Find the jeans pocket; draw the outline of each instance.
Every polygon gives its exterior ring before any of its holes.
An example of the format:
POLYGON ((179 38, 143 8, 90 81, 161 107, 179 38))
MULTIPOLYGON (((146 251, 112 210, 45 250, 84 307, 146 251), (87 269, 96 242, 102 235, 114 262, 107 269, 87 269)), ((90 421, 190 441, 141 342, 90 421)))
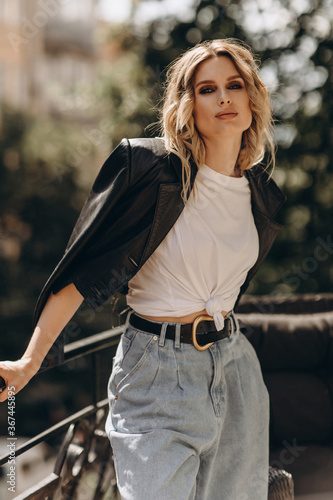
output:
POLYGON ((254 348, 251 343, 244 334, 241 333, 240 336, 241 345, 243 352, 244 352, 250 356, 256 364, 260 367, 260 363, 256 352, 254 348))
POLYGON ((121 368, 123 362, 129 349, 136 332, 129 326, 121 336, 115 355, 113 358, 111 378, 110 379, 110 383, 113 383, 115 377, 118 372, 121 368))
POLYGON ((111 377, 113 380, 115 391, 118 392, 124 385, 128 383, 135 373, 144 365, 147 360, 148 354, 155 340, 153 335, 143 333, 130 327, 123 335, 122 341, 123 345, 120 350, 119 356, 116 355, 117 360, 112 372, 111 377))
POLYGON ((265 394, 268 396, 268 391, 264 382, 262 370, 260 362, 257 355, 256 351, 249 340, 243 334, 240 336, 241 342, 241 346, 243 351, 251 360, 251 365, 254 369, 254 373, 256 374, 257 378, 257 384, 258 390, 260 386, 259 382, 261 382, 261 385, 265 394))
POLYGON ((222 415, 225 404, 225 376, 223 363, 217 350, 210 348, 209 351, 211 355, 212 365, 212 378, 210 388, 210 394, 213 405, 214 411, 217 417, 219 417, 222 415))

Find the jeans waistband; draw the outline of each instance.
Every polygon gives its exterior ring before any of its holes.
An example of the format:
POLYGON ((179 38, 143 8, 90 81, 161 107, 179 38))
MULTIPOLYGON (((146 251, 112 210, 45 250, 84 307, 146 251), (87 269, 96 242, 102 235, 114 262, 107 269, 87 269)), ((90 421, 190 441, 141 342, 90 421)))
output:
POLYGON ((205 350, 216 341, 231 337, 234 332, 238 329, 238 321, 233 311, 229 312, 225 317, 224 322, 224 329, 217 331, 212 317, 207 315, 202 315, 195 319, 194 323, 180 323, 158 322, 149 320, 140 316, 134 311, 130 311, 126 322, 131 324, 135 328, 141 331, 159 336, 164 336, 164 338, 189 344, 193 344, 198 350, 205 350))

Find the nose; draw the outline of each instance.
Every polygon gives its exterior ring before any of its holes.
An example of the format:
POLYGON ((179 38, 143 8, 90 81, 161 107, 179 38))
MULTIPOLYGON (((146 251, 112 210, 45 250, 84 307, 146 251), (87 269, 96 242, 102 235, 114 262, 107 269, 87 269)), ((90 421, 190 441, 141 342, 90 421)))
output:
POLYGON ((230 96, 227 92, 223 91, 221 91, 221 92, 218 99, 219 100, 219 104, 220 106, 226 104, 231 104, 231 100, 230 96))

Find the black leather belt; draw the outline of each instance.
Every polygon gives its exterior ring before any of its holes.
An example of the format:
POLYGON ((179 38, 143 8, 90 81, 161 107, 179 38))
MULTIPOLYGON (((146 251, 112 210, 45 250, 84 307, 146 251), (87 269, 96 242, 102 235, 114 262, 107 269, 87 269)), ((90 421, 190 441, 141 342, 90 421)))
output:
MULTIPOLYGON (((211 317, 206 315, 199 316, 193 323, 180 324, 180 342, 194 345, 199 350, 205 350, 215 342, 231 336, 232 332, 232 320, 234 324, 235 329, 235 321, 233 317, 233 311, 228 316, 224 318, 224 328, 221 330, 216 330, 215 324, 211 317)), ((129 323, 136 329, 159 336, 161 333, 163 323, 154 322, 141 317, 134 312, 130 315, 129 323)), ((166 328, 165 338, 168 339, 175 340, 176 326, 175 324, 168 324, 166 328)))

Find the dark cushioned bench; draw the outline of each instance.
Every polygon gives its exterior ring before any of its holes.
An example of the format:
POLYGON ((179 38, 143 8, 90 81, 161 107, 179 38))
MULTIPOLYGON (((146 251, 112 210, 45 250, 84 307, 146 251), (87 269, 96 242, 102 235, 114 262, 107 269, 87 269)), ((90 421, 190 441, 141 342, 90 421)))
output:
POLYGON ((288 296, 244 296, 235 310, 240 321, 242 331, 255 348, 262 368, 264 379, 270 395, 271 402, 270 447, 271 464, 282 468, 291 473, 295 484, 295 497, 300 498, 319 499, 333 498, 333 294, 308 294, 288 296))

